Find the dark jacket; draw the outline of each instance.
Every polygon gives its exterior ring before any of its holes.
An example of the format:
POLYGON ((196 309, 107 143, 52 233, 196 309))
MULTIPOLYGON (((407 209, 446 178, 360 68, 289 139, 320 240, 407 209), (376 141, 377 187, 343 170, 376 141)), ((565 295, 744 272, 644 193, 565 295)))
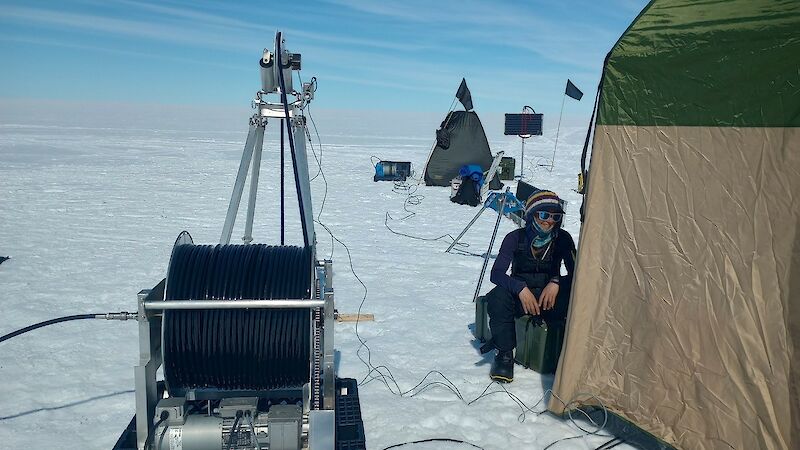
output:
MULTIPOLYGON (((560 229, 553 230, 555 234, 546 253, 537 257, 533 256, 528 238, 524 229, 518 229, 509 233, 503 240, 497 257, 492 267, 490 278, 491 282, 507 290, 516 296, 527 286, 531 289, 539 291, 551 280, 567 286, 571 284, 574 271, 576 250, 574 242, 570 234, 564 230, 560 229), (560 275, 562 261, 566 269, 568 275, 560 275), (513 260, 512 275, 507 274, 508 269, 513 260)), ((538 292, 533 293, 538 296, 538 292)))

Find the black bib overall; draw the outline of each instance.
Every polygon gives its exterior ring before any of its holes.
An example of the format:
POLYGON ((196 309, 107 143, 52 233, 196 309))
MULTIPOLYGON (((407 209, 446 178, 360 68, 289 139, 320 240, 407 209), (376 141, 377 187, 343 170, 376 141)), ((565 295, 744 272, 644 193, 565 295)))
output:
POLYGON ((520 241, 515 251, 512 262, 512 277, 526 282, 527 286, 538 299, 543 289, 549 282, 551 278, 551 274, 558 273, 554 266, 556 262, 553 257, 552 240, 543 252, 541 259, 534 256, 529 245, 525 239, 520 241))
MULTIPOLYGON (((538 258, 533 255, 527 239, 521 239, 513 255, 511 277, 525 282, 529 289, 538 300, 543 290, 553 276, 560 273, 561 258, 555 258, 555 241, 558 237, 554 236, 549 248, 538 258)), ((496 287, 487 294, 489 322, 492 333, 492 340, 495 347, 501 350, 512 350, 516 345, 514 318, 524 315, 520 299, 505 289, 500 287, 496 287)), ((566 316, 568 306, 570 286, 559 286, 559 291, 554 308, 541 313, 541 317, 548 322, 563 320, 566 316)))

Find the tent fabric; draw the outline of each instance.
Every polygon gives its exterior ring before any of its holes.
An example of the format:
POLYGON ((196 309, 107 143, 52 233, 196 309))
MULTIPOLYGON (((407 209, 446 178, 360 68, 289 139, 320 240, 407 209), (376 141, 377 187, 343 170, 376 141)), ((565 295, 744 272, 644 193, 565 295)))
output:
POLYGON ((694 1, 657 0, 650 3, 611 50, 604 69, 581 234, 566 337, 548 409, 563 414, 568 403, 603 406, 669 444, 684 449, 800 449, 800 143, 800 3, 768 0, 694 1))
POLYGON ((749 0, 721 0, 698 2, 691 0, 653 1, 616 45, 604 70, 607 82, 603 83, 603 101, 600 106, 597 124, 685 126, 800 126, 800 90, 796 84, 800 39, 797 1, 749 0))
MULTIPOLYGON (((483 171, 489 170, 493 160, 486 135, 478 115, 473 111, 451 111, 443 121, 436 134, 437 142, 430 156, 425 168, 424 179, 426 185, 433 186, 450 186, 450 181, 459 175, 459 170, 466 165, 479 165, 483 171)), ((490 183, 490 189, 499 189, 501 185, 496 175, 490 183)))

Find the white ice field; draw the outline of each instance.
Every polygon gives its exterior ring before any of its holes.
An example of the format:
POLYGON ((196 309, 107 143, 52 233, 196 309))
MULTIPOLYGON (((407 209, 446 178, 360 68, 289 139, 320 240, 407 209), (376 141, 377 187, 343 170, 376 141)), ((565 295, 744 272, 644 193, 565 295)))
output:
MULTIPOLYGON (((385 225, 387 211, 394 219, 387 222, 394 231, 427 239, 458 234, 478 210, 449 202, 447 188, 418 186, 418 204, 407 208, 417 214, 404 220, 406 195, 388 182, 373 182, 372 155, 382 159, 410 161, 419 174, 433 142, 434 132, 445 113, 423 114, 311 111, 322 141, 322 165, 328 188, 320 175, 312 182, 314 214, 348 247, 348 251, 317 225, 318 257, 333 257, 336 305, 341 313, 355 313, 363 302, 362 312, 375 314, 375 321, 358 324, 358 332, 370 349, 360 347, 354 324, 337 324, 335 337, 339 358, 338 376, 358 379, 368 449, 383 449, 398 443, 433 438, 459 439, 488 450, 542 449, 560 439, 586 434, 570 422, 545 413, 542 398, 553 379, 516 366, 515 382, 501 387, 488 379, 490 358, 479 354, 469 329, 474 320, 473 296, 483 259, 462 252, 444 253, 450 239, 418 240, 392 233, 385 225), (531 408, 527 412, 504 389, 531 408), (359 356, 379 368, 371 372, 359 356)), ((12 257, 0 266, 0 335, 51 318, 75 314, 136 310, 136 292, 153 286, 165 276, 173 242, 181 230, 189 230, 196 243, 218 243, 246 135, 249 110, 151 106, 39 104, 4 101, 0 103, 0 256, 12 257)), ((83 320, 43 328, 0 343, 0 448, 110 449, 134 413, 133 366, 139 361, 136 323, 83 320)), ((546 135, 528 140, 525 157, 527 178, 535 185, 559 192, 570 204, 564 227, 578 239, 580 197, 574 192, 586 125, 562 127, 553 171, 537 165, 551 158, 558 117, 546 117, 546 135)), ((275 125, 270 125, 265 148, 254 233, 255 242, 279 244, 279 155, 275 125)), ((480 114, 493 152, 502 150, 519 161, 520 139, 502 135, 502 114, 480 114)), ((485 254, 497 216, 487 211, 464 238, 467 253, 485 254)), ((610 439, 604 436, 586 436, 555 443, 555 449, 594 449, 610 439)), ((287 244, 301 242, 296 202, 287 202, 287 244)), ((467 449, 468 444, 436 442, 402 447, 425 449, 467 449)), ((494 250, 515 224, 503 218, 494 250)), ((243 235, 244 205, 233 238, 243 235)), ((293 199, 291 171, 286 186, 293 199)), ((314 150, 321 149, 312 127, 314 150)), ((318 173, 312 156, 309 172, 318 173)), ((487 275, 482 291, 492 288, 487 275)))

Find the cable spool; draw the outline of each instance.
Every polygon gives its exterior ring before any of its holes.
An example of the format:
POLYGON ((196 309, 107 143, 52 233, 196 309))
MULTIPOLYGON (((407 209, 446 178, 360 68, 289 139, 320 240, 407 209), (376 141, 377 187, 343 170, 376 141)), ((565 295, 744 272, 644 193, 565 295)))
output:
MULTIPOLYGON (((309 381, 311 309, 234 309, 230 310, 165 310, 163 318, 163 349, 165 382, 171 395, 184 395, 188 389, 250 390, 256 391, 300 386, 309 381)), ((188 235, 181 234, 173 250, 167 277, 165 300, 305 299, 311 296, 312 249, 291 246, 245 245, 194 245, 188 235)))

